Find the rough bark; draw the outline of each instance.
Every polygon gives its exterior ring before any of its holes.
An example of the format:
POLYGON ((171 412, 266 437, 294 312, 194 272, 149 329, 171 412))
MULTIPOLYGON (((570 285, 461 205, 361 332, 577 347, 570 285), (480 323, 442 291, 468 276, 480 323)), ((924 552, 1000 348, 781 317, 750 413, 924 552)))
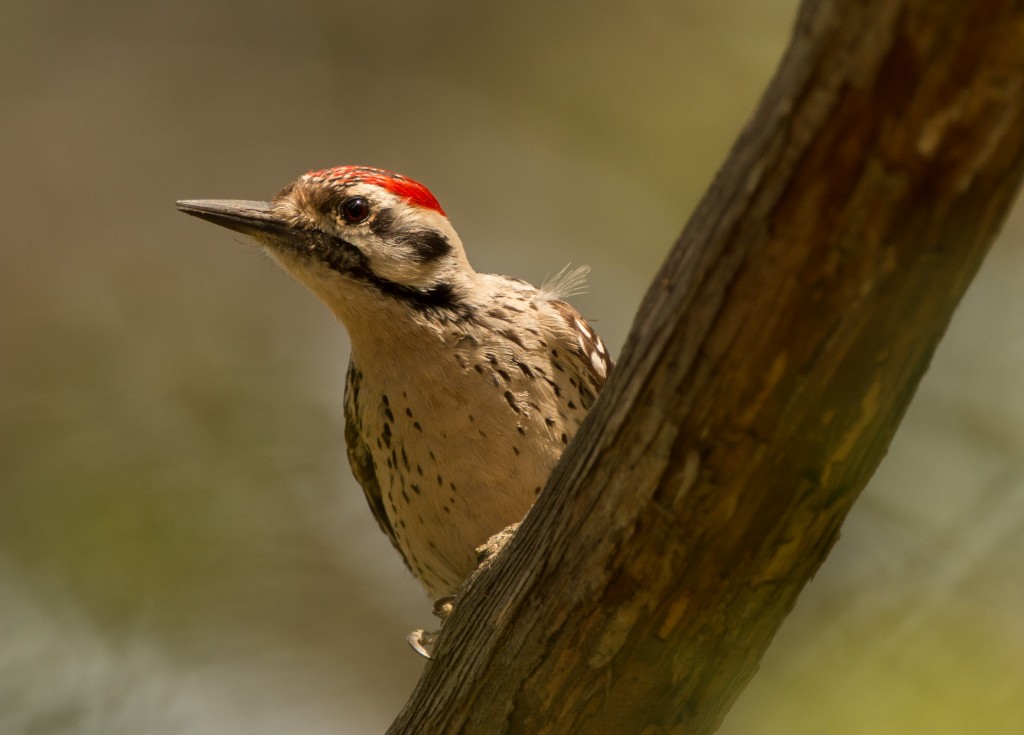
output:
POLYGON ((880 461, 958 301, 984 257, 1018 188, 1024 163, 1024 3, 1007 0, 809 0, 802 5, 790 46, 756 113, 656 279, 640 310, 619 366, 533 511, 492 567, 469 584, 414 695, 391 729, 391 733, 704 733, 714 731, 752 674, 773 635, 838 536, 841 521, 880 461))

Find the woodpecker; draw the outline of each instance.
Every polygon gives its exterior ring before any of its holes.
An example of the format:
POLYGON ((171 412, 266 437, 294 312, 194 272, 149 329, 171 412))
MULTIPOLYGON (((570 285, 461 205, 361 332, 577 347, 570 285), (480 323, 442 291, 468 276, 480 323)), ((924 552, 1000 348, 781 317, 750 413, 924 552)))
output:
POLYGON ((189 200, 176 202, 179 210, 252 237, 283 269, 311 290, 340 320, 350 336, 351 354, 345 389, 345 437, 349 462, 377 521, 416 578, 434 599, 451 597, 477 565, 477 547, 525 516, 604 383, 613 364, 601 339, 583 317, 563 299, 575 291, 584 273, 564 270, 553 282, 538 288, 516 278, 475 272, 442 207, 426 187, 407 177, 376 168, 345 166, 306 173, 269 201, 189 200))

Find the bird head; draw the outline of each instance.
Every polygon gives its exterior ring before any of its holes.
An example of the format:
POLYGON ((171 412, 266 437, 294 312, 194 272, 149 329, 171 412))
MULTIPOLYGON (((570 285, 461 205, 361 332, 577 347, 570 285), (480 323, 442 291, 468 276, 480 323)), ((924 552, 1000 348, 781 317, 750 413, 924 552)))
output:
POLYGON ((424 185, 400 175, 369 167, 345 166, 307 173, 288 185, 270 201, 216 200, 185 200, 177 202, 178 210, 253 237, 286 271, 309 288, 345 323, 351 334, 386 317, 386 312, 409 310, 437 317, 460 312, 464 295, 476 275, 467 260, 459 238, 433 194, 424 185))

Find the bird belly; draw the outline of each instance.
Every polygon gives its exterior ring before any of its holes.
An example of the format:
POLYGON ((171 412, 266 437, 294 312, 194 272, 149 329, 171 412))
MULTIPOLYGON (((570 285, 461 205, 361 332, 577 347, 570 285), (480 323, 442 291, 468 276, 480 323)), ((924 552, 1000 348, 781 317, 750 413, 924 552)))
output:
POLYGON ((567 423, 544 396, 532 394, 516 411, 505 397, 506 390, 520 387, 485 384, 475 372, 462 375, 462 379, 439 384, 431 392, 412 395, 406 390, 380 392, 380 402, 368 400, 362 423, 374 460, 385 509, 399 546, 413 572, 433 597, 452 594, 477 564, 475 549, 497 532, 522 519, 538 495, 560 455, 567 423))

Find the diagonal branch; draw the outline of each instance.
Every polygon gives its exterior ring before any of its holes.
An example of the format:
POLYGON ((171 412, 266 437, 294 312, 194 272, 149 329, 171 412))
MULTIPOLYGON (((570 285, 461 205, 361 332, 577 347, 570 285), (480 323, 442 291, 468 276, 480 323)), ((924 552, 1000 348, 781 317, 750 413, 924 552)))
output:
POLYGON ((835 541, 844 516, 879 463, 958 301, 984 257, 1018 188, 1024 166, 1024 6, 1011 0, 805 0, 790 47, 759 108, 652 286, 640 310, 619 366, 522 529, 488 571, 470 582, 411 701, 390 730, 394 733, 701 733, 714 731, 752 674, 774 633, 835 541))

